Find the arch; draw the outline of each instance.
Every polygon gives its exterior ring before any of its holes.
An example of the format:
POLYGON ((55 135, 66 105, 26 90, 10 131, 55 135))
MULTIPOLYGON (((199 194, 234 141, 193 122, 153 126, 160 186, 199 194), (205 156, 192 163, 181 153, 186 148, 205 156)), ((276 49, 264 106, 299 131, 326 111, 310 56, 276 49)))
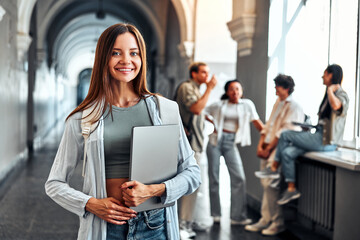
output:
POLYGON ((191 5, 188 1, 184 0, 172 0, 173 5, 177 15, 180 27, 180 43, 178 47, 181 56, 189 59, 193 57, 194 52, 195 30, 195 25, 196 5, 196 1, 191 5))
POLYGON ((178 17, 180 27, 181 43, 187 42, 189 41, 193 42, 194 40, 195 30, 194 25, 195 27, 195 12, 196 8, 195 3, 191 6, 188 1, 182 0, 172 0, 173 5, 178 17))
POLYGON ((31 18, 34 6, 35 6, 36 0, 19 0, 17 28, 17 56, 19 61, 23 58, 24 54, 28 49, 32 39, 29 35, 29 33, 31 18))
MULTIPOLYGON (((142 14, 148 22, 150 22, 149 26, 154 33, 154 37, 156 38, 154 42, 157 42, 158 55, 162 57, 165 53, 165 42, 164 33, 156 16, 152 10, 151 12, 150 6, 140 1, 130 1, 126 2, 132 6, 134 6, 139 10, 144 14, 142 14)), ((64 0, 62 1, 54 1, 48 6, 52 6, 48 10, 41 23, 38 30, 38 48, 44 50, 45 50, 47 34, 51 25, 60 12, 72 3, 79 2, 74 0, 64 0)), ((122 14, 126 15, 126 12, 122 9, 120 9, 119 5, 109 1, 107 4, 111 5, 113 9, 119 9, 122 14)), ((132 19, 136 23, 136 19, 131 15, 127 15, 128 19, 132 19)), ((91 8, 83 11, 84 13, 91 12, 91 8)), ((39 59, 41 61, 45 59, 39 59)))
POLYGON ((240 58, 246 56, 251 55, 253 46, 253 40, 255 33, 255 26, 257 17, 256 14, 256 0, 249 0, 239 1, 233 0, 233 16, 231 21, 227 23, 229 29, 232 37, 238 44, 238 54, 240 58))
POLYGON ((29 30, 30 26, 32 12, 36 2, 38 1, 36 0, 18 0, 19 4, 18 11, 18 16, 17 29, 18 33, 27 34, 29 34, 29 30))
POLYGON ((95 14, 87 13, 73 19, 66 24, 57 35, 53 45, 52 60, 53 58, 56 73, 64 76, 67 78, 69 85, 76 87, 79 73, 85 68, 92 68, 94 57, 90 52, 95 53, 97 39, 102 31, 103 32, 112 22, 122 21, 108 14, 101 20, 96 19, 95 14))

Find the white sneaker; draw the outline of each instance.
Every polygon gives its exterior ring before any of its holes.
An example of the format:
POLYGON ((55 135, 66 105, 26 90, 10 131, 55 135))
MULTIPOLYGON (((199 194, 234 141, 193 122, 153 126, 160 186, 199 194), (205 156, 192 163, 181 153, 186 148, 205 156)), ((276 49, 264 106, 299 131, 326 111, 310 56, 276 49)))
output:
POLYGON ((266 229, 269 225, 270 224, 265 224, 260 221, 257 221, 259 222, 250 225, 246 225, 244 229, 248 231, 255 232, 260 232, 264 229, 266 229))
POLYGON ((186 230, 180 230, 180 239, 182 240, 186 240, 194 238, 196 235, 196 234, 194 235, 190 233, 186 230))
POLYGON ((221 217, 219 216, 213 216, 213 223, 217 223, 216 224, 220 223, 221 219, 221 217))
POLYGON ((241 221, 231 220, 231 225, 247 225, 252 223, 252 220, 250 219, 245 219, 241 221))
POLYGON ((260 171, 256 171, 255 174, 256 177, 261 178, 265 178, 276 179, 280 178, 280 173, 277 171, 273 171, 272 172, 271 167, 267 167, 260 171))
POLYGON ((179 226, 180 224, 180 237, 182 240, 191 239, 189 238, 194 238, 196 235, 192 228, 192 222, 188 222, 188 221, 181 220, 179 226))

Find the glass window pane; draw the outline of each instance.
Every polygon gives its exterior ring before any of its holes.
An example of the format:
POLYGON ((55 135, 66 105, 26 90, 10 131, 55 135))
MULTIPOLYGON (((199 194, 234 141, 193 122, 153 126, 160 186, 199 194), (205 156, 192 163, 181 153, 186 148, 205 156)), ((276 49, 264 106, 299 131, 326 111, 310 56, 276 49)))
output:
POLYGON ((350 100, 350 104, 347 117, 344 136, 344 140, 352 140, 354 137, 355 104, 356 84, 356 60, 357 38, 357 26, 358 4, 358 0, 347 0, 345 5, 342 0, 332 0, 331 22, 330 41, 330 53, 329 62, 339 64, 343 69, 344 74, 342 86, 349 96, 350 100))
POLYGON ((327 66, 328 62, 329 22, 329 1, 309 1, 300 12, 291 26, 286 37, 284 69, 285 73, 292 76, 296 84, 293 96, 299 102, 303 108, 305 113, 309 115, 313 123, 316 124, 318 119, 317 114, 320 103, 325 93, 325 87, 322 78, 323 72, 327 66))
POLYGON ((282 32, 283 11, 283 0, 273 0, 271 3, 270 7, 269 20, 269 30, 268 51, 268 55, 270 56, 273 54, 277 47, 280 43, 282 32))
POLYGON ((290 0, 292 1, 287 1, 287 22, 290 22, 292 18, 293 18, 295 13, 298 8, 302 6, 302 2, 304 1, 301 0, 290 0))
POLYGON ((290 0, 283 5, 288 7, 284 10, 278 2, 284 2, 282 1, 271 1, 269 27, 269 49, 271 49, 273 39, 277 39, 278 45, 274 51, 269 50, 268 88, 267 93, 267 118, 270 113, 275 97, 274 91, 270 91, 274 88, 273 79, 278 72, 293 76, 296 85, 294 95, 295 100, 299 102, 303 108, 305 113, 311 116, 312 122, 316 125, 318 108, 325 92, 325 88, 322 83, 322 74, 328 63, 329 24, 330 14, 330 0, 316 1, 307 1, 306 6, 301 3, 295 4, 290 0), (282 22, 271 21, 272 18, 283 19, 284 11, 286 11, 292 21, 282 22), (276 28, 283 29, 282 32, 270 30, 276 28))

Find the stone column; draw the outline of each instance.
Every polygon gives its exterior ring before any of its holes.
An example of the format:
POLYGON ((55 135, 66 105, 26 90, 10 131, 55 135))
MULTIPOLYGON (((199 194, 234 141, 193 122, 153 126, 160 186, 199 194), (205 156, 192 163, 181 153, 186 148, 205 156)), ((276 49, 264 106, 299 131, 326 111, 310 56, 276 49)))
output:
POLYGON ((24 60, 23 59, 25 54, 28 50, 32 39, 27 33, 19 32, 18 32, 16 36, 17 44, 17 55, 18 61, 24 60))
POLYGON ((195 43, 192 41, 184 41, 178 45, 178 49, 181 57, 182 57, 189 65, 192 60, 194 56, 194 47, 195 43))
POLYGON ((228 23, 228 27, 231 33, 232 38, 238 43, 238 51, 239 57, 251 55, 252 50, 253 46, 253 39, 255 31, 256 15, 255 13, 256 9, 256 0, 247 0, 239 1, 233 0, 233 16, 232 20, 228 23))
POLYGON ((180 54, 181 60, 181 64, 179 64, 179 71, 181 71, 181 73, 179 73, 179 76, 183 76, 181 77, 187 79, 189 78, 188 73, 188 67, 192 62, 194 58, 194 48, 195 44, 194 41, 184 41, 178 45, 178 49, 180 54))

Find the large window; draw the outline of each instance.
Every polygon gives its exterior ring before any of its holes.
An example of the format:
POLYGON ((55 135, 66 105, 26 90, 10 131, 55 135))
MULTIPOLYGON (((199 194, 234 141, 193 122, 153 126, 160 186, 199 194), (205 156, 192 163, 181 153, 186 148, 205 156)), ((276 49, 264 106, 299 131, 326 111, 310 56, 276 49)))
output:
POLYGON ((278 73, 290 75, 294 78, 296 86, 293 98, 301 104, 306 114, 310 115, 312 122, 316 124, 318 108, 325 92, 325 87, 322 83, 322 74, 328 64, 336 63, 342 66, 344 72, 343 87, 350 97, 350 104, 343 140, 352 141, 357 134, 357 121, 358 117, 356 113, 357 89, 357 44, 358 16, 358 0, 349 0, 345 3, 340 0, 305 1, 298 0, 272 0, 270 8, 269 31, 269 62, 267 86, 267 119, 271 111, 271 108, 276 99, 273 80, 278 73))
POLYGON ((356 75, 357 39, 357 28, 358 24, 357 20, 358 10, 358 0, 347 0, 345 5, 343 0, 332 0, 331 11, 330 45, 330 50, 329 63, 335 62, 341 65, 344 72, 344 76, 342 86, 348 94, 350 99, 350 104, 348 112, 347 121, 345 128, 344 139, 347 140, 351 140, 354 138, 355 130, 354 126, 355 118, 356 86, 356 75))

